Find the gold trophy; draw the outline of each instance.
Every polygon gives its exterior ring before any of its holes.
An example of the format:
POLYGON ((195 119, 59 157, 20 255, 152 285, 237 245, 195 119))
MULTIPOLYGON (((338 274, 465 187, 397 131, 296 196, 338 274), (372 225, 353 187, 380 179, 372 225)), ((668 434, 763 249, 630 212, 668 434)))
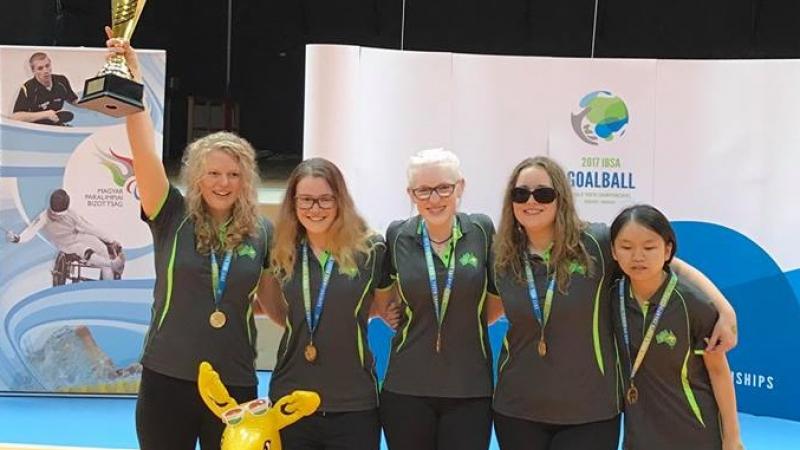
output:
MULTIPOLYGON (((118 54, 110 58, 97 76, 86 80, 82 96, 78 103, 82 107, 94 110, 115 117, 123 117, 144 110, 143 99, 144 85, 134 81, 124 56, 118 54)), ((145 4, 146 0, 111 0, 112 22, 112 38, 120 38, 129 42, 145 4)))

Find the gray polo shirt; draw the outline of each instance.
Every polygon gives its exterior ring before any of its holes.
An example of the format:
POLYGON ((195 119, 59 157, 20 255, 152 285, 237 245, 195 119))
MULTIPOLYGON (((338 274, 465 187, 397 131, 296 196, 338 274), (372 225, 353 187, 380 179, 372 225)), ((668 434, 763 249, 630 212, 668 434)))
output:
MULTIPOLYGON (((556 424, 575 424, 606 420, 619 414, 621 408, 616 350, 612 334, 611 306, 608 300, 607 291, 617 266, 610 253, 609 229, 605 224, 592 224, 583 232, 582 242, 593 261, 591 269, 573 264, 568 292, 564 295, 556 289, 552 302, 552 309, 546 329, 547 354, 541 358, 537 351, 541 328, 534 314, 526 281, 517 279, 513 274, 496 274, 496 284, 503 303, 509 326, 498 361, 498 378, 493 405, 494 410, 503 415, 532 421, 556 424)), ((530 257, 531 264, 538 295, 543 308, 550 269, 549 258, 530 257)))
MULTIPOLYGON (((312 364, 304 358, 304 351, 311 339, 306 321, 302 282, 302 257, 299 249, 291 279, 281 287, 288 306, 287 323, 278 351, 277 362, 270 383, 270 398, 274 401, 295 390, 309 390, 319 393, 322 401, 319 411, 331 412, 361 411, 376 408, 378 404, 374 360, 368 345, 367 334, 368 317, 375 287, 383 277, 386 246, 382 237, 375 235, 370 238, 371 251, 368 258, 362 255, 357 259, 358 270, 343 274, 335 262, 327 290, 319 323, 314 334, 314 344, 319 353, 312 364)), ((309 251, 309 280, 312 312, 316 303, 326 258, 319 259, 309 251)))
MULTIPOLYGON (((492 392, 491 356, 485 314, 486 292, 495 292, 494 283, 488 270, 488 258, 495 227, 487 215, 459 213, 455 248, 449 258, 456 258, 452 292, 442 328, 440 352, 436 352, 437 325, 421 234, 421 220, 419 216, 390 224, 386 233, 391 261, 391 275, 398 284, 404 309, 400 324, 392 341, 390 359, 383 388, 394 393, 419 396, 458 398, 490 397, 492 392)), ((440 298, 443 292, 447 276, 447 266, 440 256, 434 255, 434 262, 440 298)), ((392 283, 385 280, 382 287, 392 283)))
MULTIPOLYGON (((649 349, 636 375, 635 383, 639 393, 638 402, 625 406, 625 431, 624 448, 630 450, 712 450, 721 448, 721 434, 718 409, 702 354, 705 344, 704 338, 709 337, 719 316, 710 300, 693 287, 679 280, 659 323, 649 349)), ((630 285, 626 282, 625 305, 631 343, 630 356, 635 360, 644 335, 654 316, 659 301, 668 281, 668 277, 643 310, 630 293, 630 285)), ((629 385, 630 364, 622 335, 618 285, 611 288, 614 321, 626 389, 629 385)))
MULTIPOLYGON (((221 302, 221 309, 227 317, 227 323, 218 330, 209 325, 209 317, 215 309, 212 287, 210 256, 197 253, 195 246, 194 223, 186 214, 183 196, 174 187, 170 187, 163 205, 152 220, 141 214, 153 233, 156 278, 151 323, 145 342, 142 365, 156 372, 183 380, 196 381, 199 363, 205 360, 212 364, 226 386, 252 386, 257 384, 255 369, 255 351, 256 330, 252 312, 251 295, 258 283, 262 269, 269 261, 268 249, 273 227, 266 219, 260 219, 257 237, 248 237, 234 252, 227 283, 221 302)), ((221 265, 223 255, 217 255, 221 265)))

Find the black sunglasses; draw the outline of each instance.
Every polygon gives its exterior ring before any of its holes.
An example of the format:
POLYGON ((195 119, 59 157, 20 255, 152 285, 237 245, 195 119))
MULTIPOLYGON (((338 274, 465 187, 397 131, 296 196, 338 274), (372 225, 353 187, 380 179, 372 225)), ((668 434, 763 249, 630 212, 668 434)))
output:
POLYGON ((532 196, 536 202, 543 204, 548 204, 553 202, 557 196, 555 189, 551 187, 538 187, 532 190, 522 187, 516 187, 511 190, 511 200, 515 203, 526 203, 529 199, 532 196))

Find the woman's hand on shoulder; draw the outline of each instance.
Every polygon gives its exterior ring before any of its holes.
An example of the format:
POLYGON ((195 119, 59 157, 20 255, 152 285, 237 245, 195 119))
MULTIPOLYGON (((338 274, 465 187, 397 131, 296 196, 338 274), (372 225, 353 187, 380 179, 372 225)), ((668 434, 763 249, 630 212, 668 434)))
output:
POLYGON ((402 306, 396 294, 396 288, 393 286, 389 288, 381 290, 376 290, 370 313, 370 318, 375 317, 380 317, 391 329, 396 330, 400 323, 402 310, 402 306))

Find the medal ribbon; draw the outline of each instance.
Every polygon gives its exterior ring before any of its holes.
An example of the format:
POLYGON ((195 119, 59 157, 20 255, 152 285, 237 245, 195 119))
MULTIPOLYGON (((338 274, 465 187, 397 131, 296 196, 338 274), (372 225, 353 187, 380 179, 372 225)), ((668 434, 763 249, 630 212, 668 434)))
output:
POLYGON ((542 333, 543 336, 544 332, 544 328, 548 322, 551 310, 555 287, 555 275, 551 276, 548 283, 544 305, 544 314, 542 314, 542 310, 539 301, 538 293, 536 288, 532 269, 527 257, 524 258, 525 271, 528 287, 529 296, 533 309, 534 315, 540 324, 542 333))
POLYGON ((647 330, 634 362, 632 364, 631 355, 631 343, 625 305, 625 277, 620 281, 619 288, 620 313, 623 332, 623 338, 626 346, 630 371, 631 385, 641 365, 655 334, 656 329, 663 313, 667 305, 677 283, 678 279, 674 272, 670 272, 671 277, 662 295, 655 313, 650 325, 647 330))
POLYGON ((226 251, 221 270, 218 264, 215 251, 210 251, 212 283, 212 288, 215 306, 215 310, 219 310, 223 295, 226 287, 228 275, 232 259, 233 251, 229 250, 226 251))
POLYGON ((330 254, 324 266, 322 278, 316 302, 314 306, 312 315, 310 288, 309 265, 309 251, 307 242, 304 241, 302 251, 302 281, 304 305, 307 325, 312 342, 313 336, 318 327, 322 312, 327 289, 331 276, 334 263, 334 257, 330 254))
POLYGON ((456 257, 454 253, 455 249, 454 243, 457 230, 457 222, 454 218, 452 235, 450 243, 451 252, 448 264, 448 272, 442 297, 440 303, 436 272, 434 267, 432 246, 428 232, 424 222, 421 231, 426 263, 431 291, 433 305, 438 327, 438 332, 441 333, 442 324, 447 310, 454 280, 455 264, 456 257))

